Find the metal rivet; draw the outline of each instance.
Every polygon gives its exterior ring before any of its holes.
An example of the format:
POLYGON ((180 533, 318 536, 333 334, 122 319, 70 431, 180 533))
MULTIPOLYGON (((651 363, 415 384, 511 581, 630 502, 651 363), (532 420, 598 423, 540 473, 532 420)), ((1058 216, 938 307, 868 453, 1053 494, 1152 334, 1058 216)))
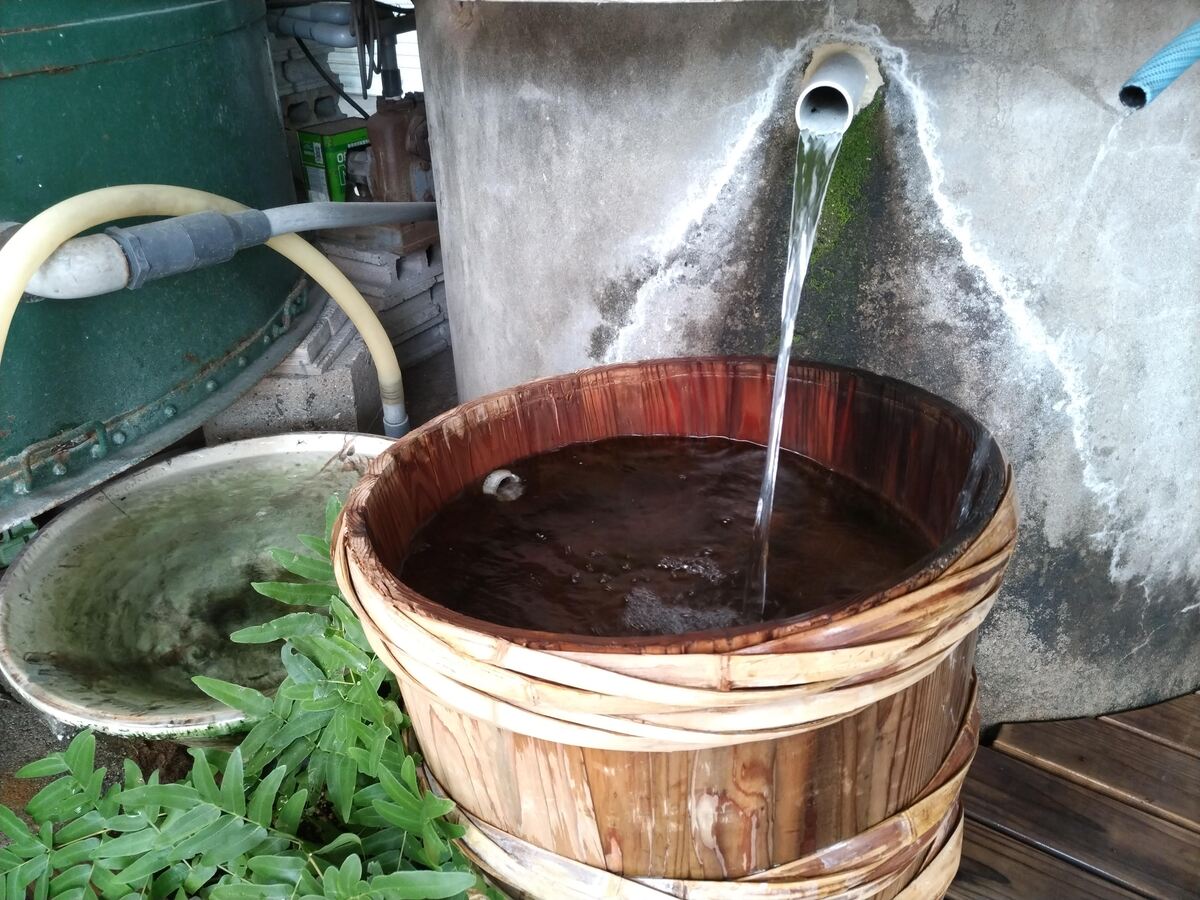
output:
POLYGON ((264 346, 271 344, 272 336, 269 334, 263 334, 263 341, 264 346))
POLYGON ((168 404, 163 408, 163 412, 166 417, 171 418, 175 416, 177 412, 176 406, 168 404))
POLYGON ((217 381, 213 379, 209 379, 205 384, 206 391, 212 392, 216 390, 218 386, 217 381))
POLYGON ((22 479, 14 482, 13 489, 14 494, 21 495, 29 494, 30 486, 28 482, 22 479))
POLYGON ((246 357, 240 356, 237 361, 238 368, 243 368, 248 365, 248 361, 246 357))
POLYGON ((106 456, 105 449, 101 444, 97 443, 90 448, 90 454, 92 458, 99 459, 106 456))
POLYGON ((56 476, 64 476, 67 472, 67 468, 65 464, 60 461, 56 461, 52 466, 51 472, 56 476))
POLYGON ((117 445, 121 445, 125 443, 127 439, 124 432, 117 430, 111 436, 112 442, 117 445))

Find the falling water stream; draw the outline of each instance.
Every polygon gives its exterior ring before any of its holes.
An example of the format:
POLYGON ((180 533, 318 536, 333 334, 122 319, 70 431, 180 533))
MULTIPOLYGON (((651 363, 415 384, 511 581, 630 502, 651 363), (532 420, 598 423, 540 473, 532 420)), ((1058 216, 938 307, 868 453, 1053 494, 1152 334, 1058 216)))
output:
POLYGON ((818 134, 801 130, 797 145, 788 253, 781 311, 780 342, 773 385, 766 463, 756 509, 751 560, 745 594, 743 615, 762 619, 766 606, 770 527, 779 462, 789 367, 795 324, 821 210, 842 138, 841 132, 818 134))

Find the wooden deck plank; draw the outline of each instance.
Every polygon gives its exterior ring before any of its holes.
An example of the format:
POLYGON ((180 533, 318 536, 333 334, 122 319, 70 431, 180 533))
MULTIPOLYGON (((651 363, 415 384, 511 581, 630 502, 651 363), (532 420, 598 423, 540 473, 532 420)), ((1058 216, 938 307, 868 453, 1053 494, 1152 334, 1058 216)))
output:
POLYGON ((965 808, 970 819, 1004 832, 1132 890, 1166 900, 1200 895, 1200 835, 1187 829, 991 749, 980 748, 965 786, 965 808))
POLYGON ((1131 900, 1140 896, 1059 858, 976 822, 966 822, 962 862, 956 879, 947 895, 947 900, 1060 900, 1131 900))
POLYGON ((1077 719, 1063 721, 1008 725, 1002 727, 991 747, 1150 813, 1200 832, 1200 763, 1194 757, 1132 731, 1096 719, 1077 719))
POLYGON ((1101 721, 1107 722, 1137 733, 1182 752, 1200 758, 1200 694, 1193 693, 1162 703, 1136 710, 1101 717, 1101 721))

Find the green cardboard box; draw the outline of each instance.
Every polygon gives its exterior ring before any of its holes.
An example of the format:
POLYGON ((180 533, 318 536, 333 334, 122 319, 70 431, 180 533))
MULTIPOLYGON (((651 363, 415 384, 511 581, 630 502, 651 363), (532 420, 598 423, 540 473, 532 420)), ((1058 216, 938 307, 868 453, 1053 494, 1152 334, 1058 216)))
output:
POLYGON ((346 118, 297 130, 301 165, 304 171, 310 201, 346 201, 346 158, 348 150, 369 145, 367 130, 362 119, 346 118))

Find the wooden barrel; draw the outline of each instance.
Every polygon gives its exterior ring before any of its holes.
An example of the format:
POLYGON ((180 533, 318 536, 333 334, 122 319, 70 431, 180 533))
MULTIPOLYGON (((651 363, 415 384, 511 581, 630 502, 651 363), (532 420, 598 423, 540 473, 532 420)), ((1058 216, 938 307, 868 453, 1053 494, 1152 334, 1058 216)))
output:
POLYGON ((937 548, 882 590, 786 620, 682 635, 625 637, 565 635, 499 626, 454 612, 414 592, 398 576, 414 533, 465 486, 512 460, 573 444, 625 435, 716 436, 762 443, 766 435, 773 364, 765 360, 692 358, 612 366, 544 379, 465 404, 406 436, 373 462, 344 507, 334 552, 339 584, 363 621, 374 648, 397 675, 432 785, 455 800, 467 831, 463 848, 502 883, 535 898, 821 898, 922 900, 943 896, 958 865, 961 834, 959 790, 976 742, 973 672, 974 635, 995 597, 1012 550, 1016 519, 1010 472, 992 436, 968 414, 918 388, 870 373, 814 363, 792 364, 783 444, 883 495, 925 530, 937 548))

